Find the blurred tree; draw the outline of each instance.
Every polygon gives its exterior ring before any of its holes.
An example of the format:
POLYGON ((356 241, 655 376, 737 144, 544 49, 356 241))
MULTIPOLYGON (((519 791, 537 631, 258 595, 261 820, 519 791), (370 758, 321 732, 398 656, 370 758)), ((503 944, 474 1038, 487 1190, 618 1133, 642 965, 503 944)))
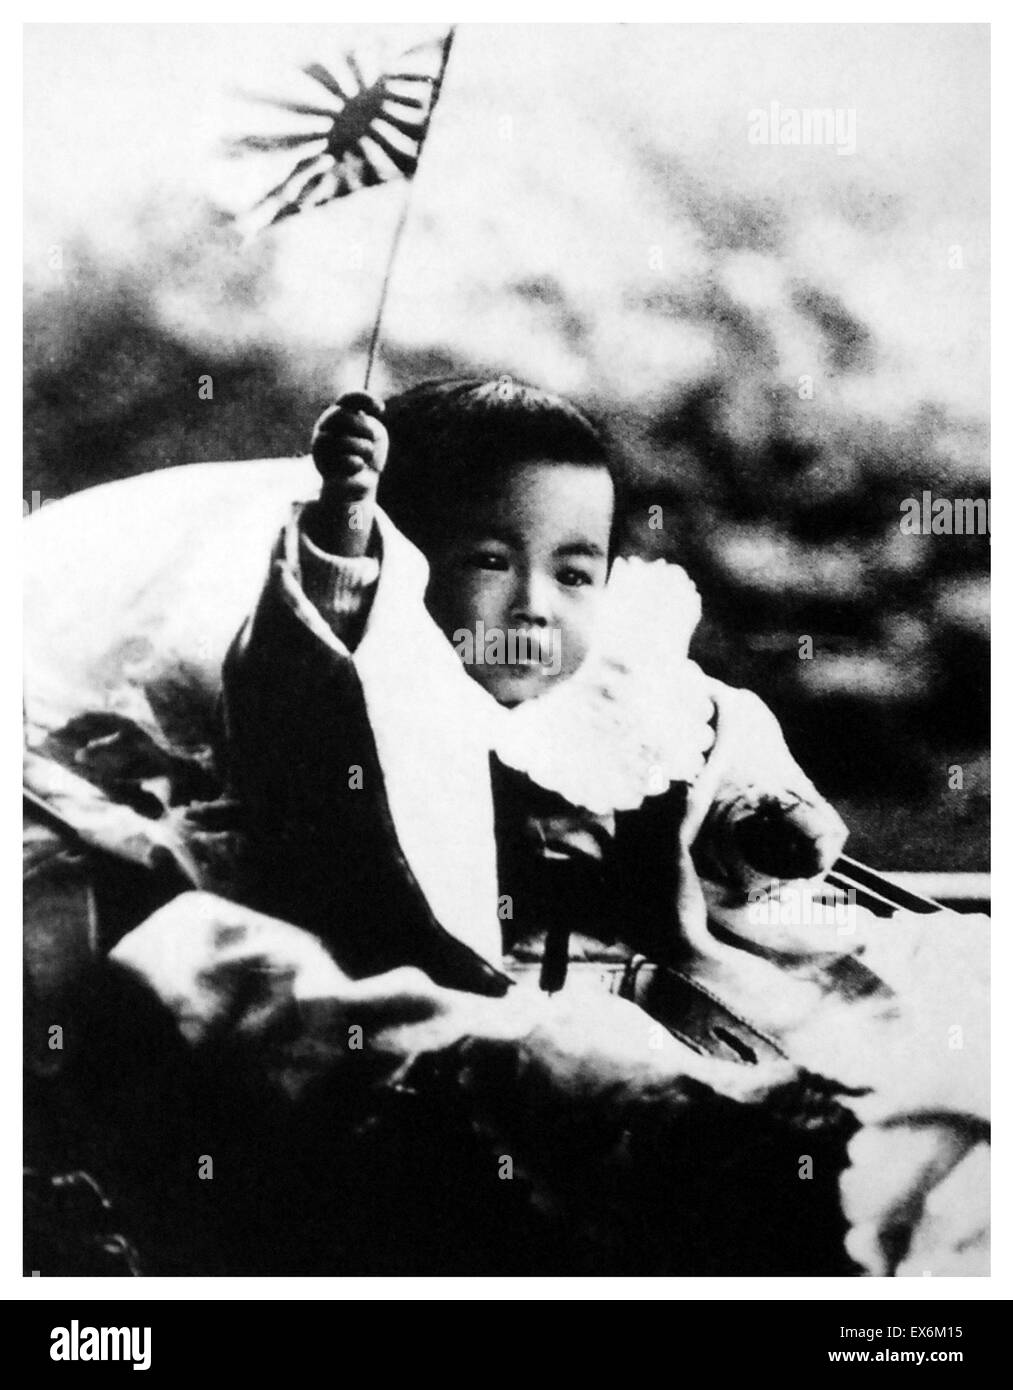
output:
MULTIPOLYGON (((901 502, 927 489, 942 497, 985 496, 988 484, 986 431, 931 401, 885 419, 858 410, 840 386, 873 379, 883 370, 877 337, 841 296, 783 274, 780 222, 773 209, 703 197, 702 188, 682 186, 690 219, 705 231, 711 272, 694 271, 660 291, 649 283, 624 291, 622 318, 550 275, 507 278, 486 295, 509 323, 530 315, 543 339, 587 363, 586 406, 605 423, 630 477, 629 548, 683 562, 701 588, 706 611, 694 652, 716 676, 757 689, 778 711, 797 754, 829 793, 843 799, 855 829, 853 850, 884 866, 987 868, 988 537, 901 533, 901 502), (692 372, 673 360, 671 386, 659 400, 633 402, 621 393, 607 365, 614 332, 664 337, 674 329, 694 331, 712 347, 706 366, 692 372), (757 308, 721 269, 743 246, 775 291, 757 308), (815 399, 798 389, 784 362, 799 341, 822 375, 815 399), (955 763, 968 768, 961 788, 949 787, 945 770, 955 763), (661 506, 664 525, 651 525, 651 509, 661 506)), ((141 210, 131 253, 114 260, 80 243, 69 247, 63 273, 27 290, 25 317, 25 492, 52 498, 100 482, 182 462, 288 455, 305 449, 311 422, 333 389, 334 354, 322 348, 274 341, 266 308, 273 294, 273 242, 240 246, 231 224, 210 206, 168 207, 156 201, 141 210)), ((441 322, 438 335, 385 344, 385 368, 392 387, 457 371, 495 372, 495 360, 469 360, 441 322)), ((335 334, 360 349, 365 329, 338 324, 335 334)))
POLYGON ((189 209, 183 221, 151 206, 142 211, 135 258, 110 262, 81 241, 68 247, 64 272, 49 285, 27 287, 25 309, 24 494, 53 498, 104 481, 182 462, 290 454, 306 448, 307 430, 323 391, 319 361, 294 361, 281 348, 256 338, 252 323, 271 276, 266 242, 251 255, 236 256, 237 236, 227 219, 210 208, 189 209))

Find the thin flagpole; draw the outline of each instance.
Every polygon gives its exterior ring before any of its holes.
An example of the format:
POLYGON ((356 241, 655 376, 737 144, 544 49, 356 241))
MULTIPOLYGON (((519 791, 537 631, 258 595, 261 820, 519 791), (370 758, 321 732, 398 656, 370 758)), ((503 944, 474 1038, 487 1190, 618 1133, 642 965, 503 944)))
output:
POLYGON ((395 262, 408 218, 414 184, 420 167, 425 143, 432 125, 446 72, 457 26, 451 26, 443 43, 441 63, 438 73, 434 80, 432 97, 425 129, 421 138, 413 177, 408 180, 397 223, 393 235, 384 275, 368 352, 363 389, 368 392, 380 341, 382 324, 395 262))

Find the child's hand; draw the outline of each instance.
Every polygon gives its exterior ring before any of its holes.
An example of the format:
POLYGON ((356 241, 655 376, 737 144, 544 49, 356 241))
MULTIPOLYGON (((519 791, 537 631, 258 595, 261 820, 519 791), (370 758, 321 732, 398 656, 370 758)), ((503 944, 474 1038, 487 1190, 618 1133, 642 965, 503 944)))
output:
POLYGON ((366 495, 374 492, 387 458, 388 435, 381 421, 383 404, 367 393, 351 393, 343 396, 320 416, 314 427, 311 445, 312 456, 324 482, 324 495, 338 493, 346 500, 353 494, 366 495))
POLYGON ((815 879, 830 869, 843 847, 848 832, 839 815, 822 797, 792 757, 776 718, 756 695, 711 682, 711 693, 717 707, 717 729, 715 743, 705 771, 694 786, 690 824, 697 827, 693 835, 694 860, 702 877, 745 900, 747 892, 781 882, 794 882, 815 879))
POLYGON ((312 457, 323 481, 320 499, 305 513, 303 525, 309 538, 326 552, 345 557, 361 556, 366 553, 373 528, 376 491, 379 477, 386 462, 389 442, 387 432, 381 421, 384 406, 372 396, 362 392, 347 394, 322 414, 315 424, 311 444, 312 457))
POLYGON ((793 880, 814 878, 830 870, 843 848, 846 829, 838 813, 822 800, 811 801, 789 793, 778 796, 758 797, 754 806, 742 809, 738 819, 732 819, 729 827, 734 847, 728 858, 740 861, 742 880, 750 885, 755 877, 765 880, 793 880))

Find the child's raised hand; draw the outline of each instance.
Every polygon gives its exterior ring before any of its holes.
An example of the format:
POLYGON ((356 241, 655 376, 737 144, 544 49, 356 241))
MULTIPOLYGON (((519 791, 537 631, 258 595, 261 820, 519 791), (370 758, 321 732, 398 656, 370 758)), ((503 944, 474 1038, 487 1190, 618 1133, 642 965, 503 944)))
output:
POLYGON ((323 482, 320 498, 304 515, 303 526, 308 537, 326 552, 348 557, 361 556, 366 552, 372 531, 377 484, 387 458, 389 439, 382 421, 383 403, 363 392, 345 394, 321 415, 314 426, 310 450, 323 482))
POLYGON ((351 494, 367 495, 373 492, 387 459, 388 437, 382 419, 384 407, 377 399, 363 392, 345 394, 321 415, 314 426, 310 451, 324 484, 324 494, 333 491, 347 499, 351 494))

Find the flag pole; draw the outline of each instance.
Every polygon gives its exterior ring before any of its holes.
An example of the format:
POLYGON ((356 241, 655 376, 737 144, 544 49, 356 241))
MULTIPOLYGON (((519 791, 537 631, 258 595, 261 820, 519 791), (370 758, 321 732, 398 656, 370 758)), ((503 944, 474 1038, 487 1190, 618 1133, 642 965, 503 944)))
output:
POLYGON ((419 144, 414 177, 408 180, 390 247, 369 346, 363 386, 363 390, 368 392, 379 346, 382 324, 395 262, 408 218, 413 188, 420 167, 426 139, 431 128, 447 68, 457 26, 451 25, 443 42, 440 68, 434 80, 427 122, 419 144))

